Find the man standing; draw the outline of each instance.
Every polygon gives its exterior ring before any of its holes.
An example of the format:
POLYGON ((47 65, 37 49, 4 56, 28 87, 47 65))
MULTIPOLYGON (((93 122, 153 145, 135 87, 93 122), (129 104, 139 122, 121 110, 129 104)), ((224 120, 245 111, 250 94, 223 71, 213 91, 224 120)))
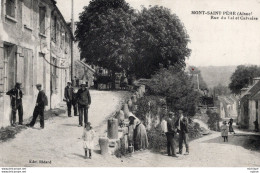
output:
POLYGON ((18 109, 19 123, 19 125, 22 125, 23 123, 23 106, 22 102, 23 92, 21 90, 21 83, 19 83, 17 82, 15 86, 16 87, 12 89, 6 93, 6 94, 10 96, 11 100, 11 106, 12 110, 11 119, 11 125, 14 126, 15 126, 16 122, 16 113, 18 109))
POLYGON ((88 89, 86 85, 87 84, 81 84, 80 87, 81 87, 78 91, 77 96, 79 112, 79 127, 83 125, 82 123, 83 119, 83 115, 84 117, 84 123, 86 124, 88 121, 88 109, 91 103, 91 97, 88 89))
POLYGON ((183 111, 181 110, 179 110, 179 117, 175 124, 178 130, 179 136, 179 154, 182 154, 183 152, 183 141, 184 143, 186 148, 186 152, 185 155, 188 155, 189 153, 188 136, 188 122, 187 117, 186 119, 183 115, 183 111))
POLYGON ((72 105, 73 105, 74 111, 74 116, 76 116, 77 112, 77 110, 76 110, 74 105, 76 104, 73 104, 73 94, 73 89, 71 85, 71 82, 67 82, 67 86, 65 87, 64 96, 67 104, 68 116, 69 117, 71 117, 71 109, 72 105))
POLYGON ((163 120, 162 123, 162 128, 167 138, 167 150, 168 156, 177 157, 179 157, 176 154, 176 148, 174 138, 175 133, 176 135, 177 129, 175 127, 174 114, 173 112, 169 112, 168 115, 168 117, 164 118, 167 120, 163 120), (163 125, 164 124, 166 125, 163 125))
POLYGON ((31 122, 28 124, 27 125, 27 126, 32 127, 33 127, 35 123, 38 116, 39 114, 40 116, 40 126, 43 130, 44 126, 44 113, 45 105, 46 107, 48 103, 46 94, 44 92, 42 89, 42 85, 41 84, 37 84, 36 87, 39 92, 37 97, 36 104, 33 114, 33 118, 31 122))

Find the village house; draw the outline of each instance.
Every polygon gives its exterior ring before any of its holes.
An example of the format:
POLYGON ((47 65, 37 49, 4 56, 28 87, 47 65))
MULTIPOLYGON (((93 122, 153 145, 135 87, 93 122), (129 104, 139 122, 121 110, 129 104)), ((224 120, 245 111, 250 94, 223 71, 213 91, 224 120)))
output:
POLYGON ((243 88, 241 91, 241 96, 239 106, 240 112, 239 110, 238 124, 240 128, 245 128, 251 130, 255 130, 255 122, 257 121, 259 125, 260 113, 260 108, 259 110, 260 104, 260 77, 253 79, 253 85, 247 88, 243 88))
POLYGON ((217 103, 218 110, 218 114, 219 112, 220 116, 222 119, 227 118, 233 118, 237 117, 237 101, 238 101, 236 97, 232 95, 228 96, 218 96, 218 101, 217 99, 218 105, 217 103))
POLYGON ((88 81, 88 86, 89 88, 93 86, 94 84, 93 82, 94 78, 95 70, 89 65, 80 60, 76 60, 78 61, 74 61, 75 69, 75 73, 74 73, 77 78, 78 78, 79 82, 86 83, 84 82, 88 81))
POLYGON ((62 15, 56 5, 56 0, 1 0, 0 16, 0 113, 0 127, 10 125, 10 116, 11 112, 10 103, 10 98, 5 93, 12 88, 13 88, 16 82, 21 82, 24 95, 23 99, 24 113, 24 119, 28 119, 32 115, 36 98, 38 92, 34 86, 38 83, 42 84, 44 90, 49 100, 48 109, 57 107, 58 105, 63 99, 64 88, 67 81, 71 80, 71 47, 73 40, 73 35, 70 28, 67 25, 62 15))

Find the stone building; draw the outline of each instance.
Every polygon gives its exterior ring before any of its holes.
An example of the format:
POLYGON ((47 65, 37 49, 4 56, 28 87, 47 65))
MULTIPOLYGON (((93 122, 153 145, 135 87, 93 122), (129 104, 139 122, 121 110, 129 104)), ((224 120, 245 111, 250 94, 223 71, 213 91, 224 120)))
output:
POLYGON ((1 5, 0 12, 1 15, 0 20, 0 113, 0 127, 6 126, 10 124, 10 116, 11 112, 10 103, 10 98, 5 94, 9 89, 13 88, 16 82, 21 82, 24 95, 23 101, 24 109, 24 119, 28 118, 32 115, 36 98, 38 92, 35 86, 37 83, 41 83, 46 94, 48 96, 49 102, 47 109, 54 108, 63 100, 63 91, 67 81, 71 80, 70 74, 71 54, 71 48, 73 37, 73 35, 56 5, 56 1, 52 0, 0 0, 1 5))
POLYGON ((260 77, 253 79, 253 84, 247 88, 243 88, 241 91, 241 96, 239 104, 239 109, 238 123, 239 127, 244 128, 251 130, 255 130, 255 121, 258 121, 258 125, 260 122, 260 96, 259 98, 260 92, 260 77))

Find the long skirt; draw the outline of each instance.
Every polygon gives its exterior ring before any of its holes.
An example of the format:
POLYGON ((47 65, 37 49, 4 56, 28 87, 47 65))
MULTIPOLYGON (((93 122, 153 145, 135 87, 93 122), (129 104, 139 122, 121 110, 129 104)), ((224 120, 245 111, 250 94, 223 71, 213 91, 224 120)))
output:
POLYGON ((142 124, 138 124, 140 125, 137 125, 134 131, 134 149, 137 150, 144 149, 148 148, 148 139, 146 130, 144 125, 142 124))
POLYGON ((229 132, 234 132, 233 127, 231 126, 229 126, 229 132))

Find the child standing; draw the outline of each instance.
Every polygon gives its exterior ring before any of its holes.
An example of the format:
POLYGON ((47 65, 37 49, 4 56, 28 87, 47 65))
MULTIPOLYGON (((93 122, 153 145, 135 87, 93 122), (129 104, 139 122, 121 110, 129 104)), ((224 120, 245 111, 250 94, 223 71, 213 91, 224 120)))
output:
POLYGON ((94 140, 95 134, 94 130, 93 130, 90 122, 88 122, 87 124, 86 122, 84 129, 82 137, 83 141, 83 147, 85 150, 85 157, 86 159, 89 151, 89 159, 90 157, 90 160, 92 155, 91 150, 94 149, 94 140))
POLYGON ((224 121, 222 126, 221 127, 221 135, 224 139, 224 142, 228 142, 228 128, 227 123, 228 122, 224 121))

